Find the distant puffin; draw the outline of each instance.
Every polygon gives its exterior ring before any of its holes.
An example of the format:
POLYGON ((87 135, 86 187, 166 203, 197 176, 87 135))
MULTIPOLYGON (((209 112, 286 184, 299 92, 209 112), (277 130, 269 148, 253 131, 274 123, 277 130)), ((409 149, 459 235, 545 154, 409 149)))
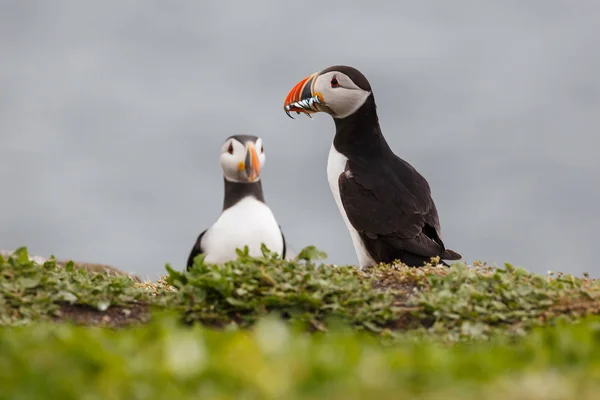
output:
POLYGON ((284 259, 286 255, 286 244, 284 236, 271 210, 265 203, 260 176, 261 169, 264 165, 265 157, 263 142, 259 137, 247 135, 236 135, 228 138, 223 144, 220 159, 224 177, 224 203, 222 213, 213 225, 201 233, 192 249, 187 262, 187 271, 193 264, 195 257, 201 254, 205 254, 205 262, 218 264, 237 259, 236 248, 242 249, 247 245, 249 249, 249 254, 254 257, 261 256, 261 244, 264 243, 268 249, 279 254, 284 259))
POLYGON ((290 112, 310 114, 324 111, 333 117, 336 131, 329 154, 327 169, 328 181, 335 200, 350 233, 361 269, 382 262, 389 263, 399 260, 410 266, 421 266, 435 256, 448 260, 460 260, 462 255, 445 248, 441 238, 439 218, 427 181, 407 162, 396 156, 387 143, 380 129, 374 97, 369 82, 362 73, 352 67, 336 65, 313 74, 297 83, 288 94, 284 103, 284 109, 291 118, 290 112))

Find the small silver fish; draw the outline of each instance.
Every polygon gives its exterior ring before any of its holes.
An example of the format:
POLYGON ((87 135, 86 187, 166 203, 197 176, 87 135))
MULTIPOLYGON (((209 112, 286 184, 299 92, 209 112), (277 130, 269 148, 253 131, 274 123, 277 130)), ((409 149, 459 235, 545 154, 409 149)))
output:
MULTIPOLYGON (((290 113, 291 108, 298 108, 304 110, 318 111, 315 105, 325 105, 320 101, 318 96, 313 96, 313 97, 295 102, 286 106, 285 109, 286 113, 290 118, 294 119, 290 113)), ((313 117, 307 112, 303 112, 310 118, 313 117)), ((301 111, 295 111, 299 115, 301 111)))

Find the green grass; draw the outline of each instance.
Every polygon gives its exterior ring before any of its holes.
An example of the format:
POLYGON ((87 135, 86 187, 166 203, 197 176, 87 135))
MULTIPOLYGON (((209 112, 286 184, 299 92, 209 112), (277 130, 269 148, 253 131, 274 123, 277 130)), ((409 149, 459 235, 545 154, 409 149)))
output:
POLYGON ((416 269, 400 265, 383 265, 363 272, 349 266, 331 267, 317 262, 322 253, 311 247, 304 249, 294 261, 282 260, 265 249, 263 257, 252 258, 240 250, 238 260, 219 266, 205 264, 200 256, 189 273, 167 266, 167 275, 157 283, 138 283, 129 278, 76 269, 71 263, 60 269, 52 259, 41 266, 29 261, 24 247, 8 260, 0 257, 0 358, 0 399, 63 399, 264 398, 309 399, 399 398, 498 399, 595 398, 600 387, 600 311, 600 281, 561 274, 543 276, 507 265, 502 268, 456 264, 451 267, 432 266, 416 269))

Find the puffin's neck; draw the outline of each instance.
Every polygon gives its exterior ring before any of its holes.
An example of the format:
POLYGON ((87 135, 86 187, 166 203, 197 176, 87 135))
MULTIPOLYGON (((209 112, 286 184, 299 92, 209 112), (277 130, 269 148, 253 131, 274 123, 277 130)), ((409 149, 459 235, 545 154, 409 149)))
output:
POLYGON ((264 203, 264 199, 261 180, 250 183, 238 182, 234 182, 224 179, 224 196, 223 211, 234 205, 240 200, 246 197, 251 196, 264 203))
POLYGON ((333 145, 337 151, 349 158, 364 157, 370 154, 376 156, 390 149, 381 131, 376 110, 376 105, 372 93, 364 103, 354 114, 342 119, 338 119, 334 118, 336 129, 336 134, 334 138, 333 145))

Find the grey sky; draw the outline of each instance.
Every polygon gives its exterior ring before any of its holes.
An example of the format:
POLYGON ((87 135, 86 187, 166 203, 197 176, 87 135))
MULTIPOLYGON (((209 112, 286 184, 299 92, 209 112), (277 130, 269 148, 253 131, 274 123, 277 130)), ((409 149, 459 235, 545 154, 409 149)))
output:
POLYGON ((358 67, 372 83, 384 134, 397 154, 414 165, 429 180, 438 209, 446 244, 470 261, 477 259, 499 264, 509 262, 536 271, 556 270, 600 276, 596 258, 596 236, 599 220, 600 72, 600 1, 450 1, 289 2, 258 0, 251 2, 197 1, 14 1, 0 1, 0 178, 4 185, 0 203, 0 249, 27 245, 32 253, 111 264, 154 279, 163 272, 165 261, 182 268, 197 234, 211 224, 220 213, 223 187, 218 159, 221 143, 228 135, 245 133, 263 136, 267 155, 263 178, 267 200, 296 251, 310 243, 327 252, 332 263, 356 263, 351 241, 329 191, 325 172, 328 151, 335 130, 327 115, 290 120, 281 109, 286 93, 300 78, 335 63, 358 67))

